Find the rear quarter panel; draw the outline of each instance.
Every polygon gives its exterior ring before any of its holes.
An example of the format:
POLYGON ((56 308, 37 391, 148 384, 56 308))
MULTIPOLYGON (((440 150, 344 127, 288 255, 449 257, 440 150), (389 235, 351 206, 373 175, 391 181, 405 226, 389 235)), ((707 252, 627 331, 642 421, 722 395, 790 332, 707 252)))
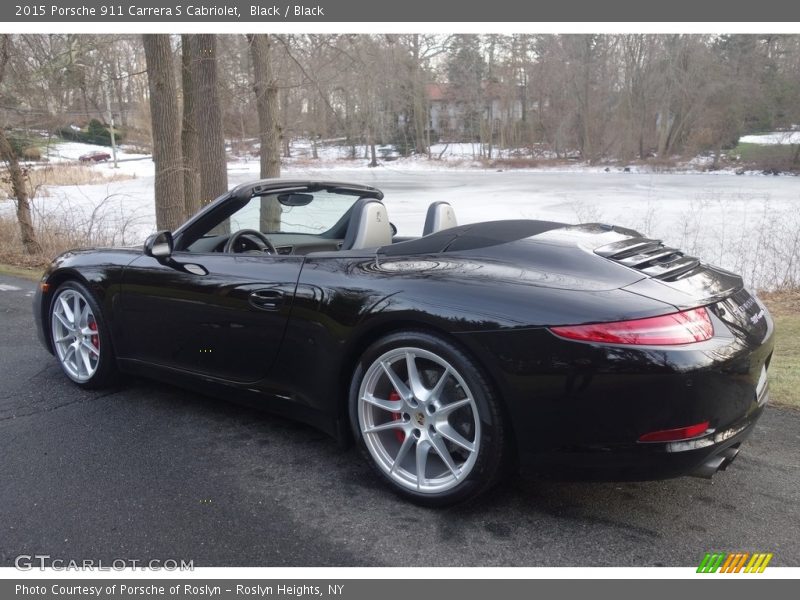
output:
POLYGON ((662 313, 672 308, 661 302, 619 290, 599 290, 581 291, 544 287, 524 278, 499 278, 490 265, 467 258, 449 255, 445 262, 439 257, 416 257, 387 268, 373 256, 312 255, 308 257, 301 273, 294 305, 283 347, 270 379, 279 386, 291 391, 296 401, 332 415, 341 414, 346 406, 344 397, 356 360, 371 342, 393 330, 420 328, 456 338, 481 361, 490 376, 505 393, 507 384, 495 358, 467 340, 466 333, 525 330, 556 324, 643 317, 662 313))

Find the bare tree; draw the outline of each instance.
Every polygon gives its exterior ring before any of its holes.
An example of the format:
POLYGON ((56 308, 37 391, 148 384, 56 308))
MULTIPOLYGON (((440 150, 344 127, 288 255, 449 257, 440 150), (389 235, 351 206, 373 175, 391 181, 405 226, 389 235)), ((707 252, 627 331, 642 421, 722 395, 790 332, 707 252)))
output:
POLYGON ((155 164, 155 201, 156 223, 158 229, 173 229, 181 223, 184 213, 183 165, 181 147, 180 120, 170 38, 165 34, 146 34, 142 36, 148 70, 148 77, 150 93, 150 108, 152 121, 153 157, 155 164))
POLYGON ((650 141, 649 126, 655 102, 653 91, 654 81, 652 74, 652 63, 655 45, 654 36, 641 34, 628 34, 620 37, 620 56, 622 72, 622 92, 618 120, 621 136, 619 153, 622 158, 629 159, 636 155, 641 159, 647 159, 650 141))
POLYGON ((280 177, 280 127, 278 117, 278 86, 273 74, 271 59, 271 47, 272 43, 268 34, 247 34, 253 66, 253 89, 255 93, 259 124, 260 154, 260 173, 262 178, 275 178, 280 177))
MULTIPOLYGON (((260 174, 262 178, 280 178, 280 128, 278 120, 278 88, 273 73, 271 61, 271 40, 268 34, 247 34, 253 69, 253 89, 255 93, 259 124, 260 156, 260 174)), ((261 231, 278 231, 280 226, 281 206, 273 197, 263 197, 261 201, 260 226, 261 231)))
MULTIPOLYGON (((15 199, 17 218, 20 229, 21 239, 26 252, 31 255, 41 253, 41 247, 37 241, 32 221, 29 197, 25 180, 25 175, 20 165, 16 151, 7 137, 4 128, 0 128, 0 157, 8 167, 11 186, 15 199)), ((0 43, 0 83, 2 83, 9 58, 11 44, 10 35, 4 34, 0 43)))
POLYGON ((429 117, 429 107, 425 92, 424 79, 425 75, 422 69, 423 54, 420 35, 414 34, 411 39, 411 62, 412 66, 410 75, 411 79, 412 112, 415 136, 415 148, 417 153, 430 155, 430 130, 428 125, 429 117))
POLYGON ((200 205, 204 206, 217 197, 227 192, 228 186, 225 145, 217 70, 217 43, 216 36, 211 34, 197 34, 191 36, 193 94, 198 101, 194 111, 196 125, 202 150, 199 154, 200 192, 200 205))
POLYGON ((191 36, 184 33, 181 37, 182 95, 183 102, 182 111, 182 123, 181 142, 183 159, 184 191, 184 210, 187 217, 197 212, 201 204, 201 187, 199 167, 199 139, 195 111, 195 99, 192 72, 191 36))
MULTIPOLYGON (((800 35, 517 35, 445 36, 440 34, 340 35, 283 34, 263 38, 272 44, 262 62, 272 73, 264 78, 257 36, 184 35, 182 141, 185 211, 190 212, 227 190, 224 141, 230 141, 235 152, 252 152, 252 141, 267 132, 260 119, 266 96, 278 95, 281 152, 288 157, 292 140, 310 141, 309 156, 317 159, 324 144, 347 145, 353 158, 381 159, 381 145, 391 145, 402 154, 429 152, 433 134, 454 141, 480 141, 480 156, 502 159, 506 151, 527 148, 531 157, 639 160, 712 153, 718 162, 729 160, 741 134, 793 127, 800 112, 800 35)), ((112 111, 119 116, 126 142, 146 145, 151 119, 144 70, 143 46, 139 35, 18 34, 10 36, 15 50, 8 64, 0 108, 3 123, 19 132, 47 131, 73 138, 86 131, 89 119, 103 120, 110 73, 112 111)), ((791 168, 800 170, 800 145, 770 150, 791 168)), ((267 149, 261 158, 271 160, 267 149)))

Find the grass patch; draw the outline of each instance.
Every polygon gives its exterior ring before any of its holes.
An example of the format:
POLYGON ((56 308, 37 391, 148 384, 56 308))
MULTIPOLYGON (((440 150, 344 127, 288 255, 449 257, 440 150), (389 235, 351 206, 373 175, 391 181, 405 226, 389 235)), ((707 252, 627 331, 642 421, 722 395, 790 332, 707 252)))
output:
POLYGON ((43 269, 39 268, 26 268, 13 265, 0 263, 0 274, 36 281, 40 279, 43 273, 43 269))
POLYGON ((770 368, 770 399, 772 403, 800 408, 800 290, 795 290, 760 294, 762 299, 769 309, 775 321, 776 335, 776 345, 770 368))
POLYGON ((13 265, 24 270, 41 271, 56 256, 66 251, 78 248, 105 247, 126 245, 124 233, 131 221, 120 223, 115 220, 109 222, 109 218, 114 219, 114 215, 105 214, 102 203, 87 215, 81 211, 70 211, 50 213, 34 211, 33 218, 36 239, 41 247, 41 252, 33 255, 28 254, 24 251, 15 214, 10 212, 0 212, 0 264, 13 265))
POLYGON ((728 157, 740 156, 739 162, 758 169, 776 169, 782 171, 787 171, 796 170, 799 166, 793 162, 797 150, 796 145, 767 145, 748 143, 739 143, 736 147, 727 152, 728 157))
POLYGON ((535 168, 539 166, 540 162, 539 160, 533 158, 519 157, 511 157, 509 158, 501 158, 485 161, 484 162, 487 167, 502 169, 518 169, 535 168))
MULTIPOLYGON (((86 165, 65 163, 25 169, 25 174, 30 195, 43 196, 48 196, 47 186, 63 186, 90 185, 113 182, 132 178, 128 175, 116 173, 110 175, 86 165)), ((12 197, 12 192, 6 169, 0 170, 0 197, 12 197)))
POLYGON ((7 274, 15 275, 19 273, 13 273, 9 270, 14 269, 20 272, 31 272, 36 269, 40 270, 49 263, 48 258, 43 252, 42 255, 30 256, 25 253, 20 239, 19 227, 14 214, 0 215, 0 264, 4 265, 3 272, 7 274))

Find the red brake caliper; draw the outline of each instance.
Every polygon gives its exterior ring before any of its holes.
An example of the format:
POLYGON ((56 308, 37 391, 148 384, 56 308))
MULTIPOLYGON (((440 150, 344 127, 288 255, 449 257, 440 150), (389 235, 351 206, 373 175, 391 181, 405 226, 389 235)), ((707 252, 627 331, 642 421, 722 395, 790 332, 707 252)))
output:
MULTIPOLYGON (((99 335, 95 334, 91 336, 91 342, 95 348, 99 350, 99 335)), ((95 321, 91 321, 88 325, 92 331, 98 331, 97 325, 95 321)))
MULTIPOLYGON (((391 401, 400 401, 401 397, 397 391, 392 390, 389 395, 388 399, 391 401)), ((398 441, 398 442, 402 443, 405 438, 405 434, 401 429, 395 430, 395 435, 398 441)), ((398 421, 402 419, 401 413, 392 413, 392 420, 398 421)))

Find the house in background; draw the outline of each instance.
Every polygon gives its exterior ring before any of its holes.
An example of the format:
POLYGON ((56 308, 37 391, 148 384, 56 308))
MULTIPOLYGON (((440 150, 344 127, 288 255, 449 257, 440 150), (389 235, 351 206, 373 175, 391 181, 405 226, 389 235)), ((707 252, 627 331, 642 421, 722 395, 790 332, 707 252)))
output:
POLYGON ((429 108, 429 127, 434 138, 446 142, 475 141, 480 135, 480 127, 486 127, 491 123, 493 134, 503 126, 525 120, 527 111, 536 109, 536 103, 525 103, 525 87, 517 84, 510 85, 494 81, 486 81, 473 93, 465 93, 450 84, 432 83, 426 85, 426 92, 429 108))

